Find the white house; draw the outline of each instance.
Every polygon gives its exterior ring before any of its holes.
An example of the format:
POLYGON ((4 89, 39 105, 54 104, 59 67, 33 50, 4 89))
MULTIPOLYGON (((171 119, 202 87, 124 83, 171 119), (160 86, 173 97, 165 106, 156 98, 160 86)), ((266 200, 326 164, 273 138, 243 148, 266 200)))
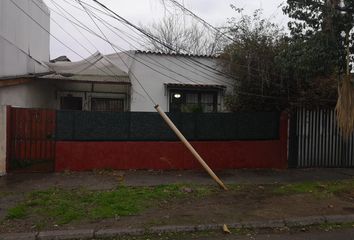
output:
POLYGON ((167 54, 139 51, 128 51, 104 56, 98 53, 78 62, 72 62, 64 57, 52 62, 49 61, 50 15, 48 8, 42 0, 0 0, 0 105, 7 105, 30 108, 71 109, 75 110, 96 111, 155 111, 153 105, 147 96, 146 92, 166 111, 199 111, 210 112, 225 111, 223 96, 232 89, 233 81, 221 74, 217 59, 211 56, 203 56, 176 54, 167 54))
POLYGON ((77 62, 72 62, 64 56, 49 62, 49 48, 50 14, 47 7, 42 0, 0 0, 0 173, 5 172, 6 126, 6 105, 27 108, 38 108, 89 111, 108 111, 113 112, 134 111, 155 112, 154 103, 159 104, 163 110, 173 112, 179 111, 194 112, 222 112, 227 110, 224 101, 224 96, 232 91, 233 80, 222 74, 218 59, 211 56, 206 56, 175 54, 169 54, 140 51, 129 51, 105 55, 97 53, 87 58, 77 62), (154 102, 150 101, 150 96, 154 102))
MULTIPOLYGON (((135 51, 130 58, 132 58, 129 72, 133 90, 131 93, 131 111, 154 111, 153 106, 147 99, 141 86, 137 81, 139 80, 145 89, 160 106, 166 111, 193 111, 216 112, 226 111, 224 103, 224 95, 232 92, 233 80, 223 75, 217 58, 210 56, 187 55, 179 54, 168 54, 139 51, 135 51)), ((114 58, 114 54, 108 57, 114 58)))
POLYGON ((99 53, 79 62, 62 62, 48 63, 49 69, 55 73, 39 77, 36 81, 46 85, 47 91, 56 98, 47 99, 45 107, 76 110, 95 111, 155 111, 154 106, 147 96, 147 92, 165 111, 192 111, 215 112, 225 111, 224 100, 225 93, 232 90, 232 80, 219 73, 218 59, 208 56, 197 56, 168 54, 139 51, 130 51, 105 56, 99 53))
MULTIPOLYGON (((224 103, 224 97, 227 93, 232 91, 233 80, 226 77, 218 70, 218 59, 210 56, 199 56, 166 54, 140 51, 130 51, 107 55, 97 53, 79 62, 70 62, 65 57, 52 62, 45 62, 49 72, 45 73, 0 78, 0 148, 2 153, 6 153, 6 110, 5 105, 28 108, 40 108, 85 111, 107 111, 111 112, 140 111, 151 112, 156 110, 146 93, 167 112, 223 112, 227 110, 224 103)), ((0 174, 5 172, 5 154, 0 154, 0 174)))
POLYGON ((218 63, 218 59, 210 56, 195 56, 179 54, 168 54, 139 51, 130 51, 117 54, 105 55, 98 53, 78 62, 62 61, 46 62, 49 73, 18 78, 11 86, 3 85, 0 89, 0 105, 11 105, 21 107, 92 111, 155 111, 154 105, 149 99, 146 92, 153 98, 154 102, 160 105, 165 111, 180 111, 221 112, 226 111, 224 100, 225 94, 232 91, 233 80, 222 74, 218 63))

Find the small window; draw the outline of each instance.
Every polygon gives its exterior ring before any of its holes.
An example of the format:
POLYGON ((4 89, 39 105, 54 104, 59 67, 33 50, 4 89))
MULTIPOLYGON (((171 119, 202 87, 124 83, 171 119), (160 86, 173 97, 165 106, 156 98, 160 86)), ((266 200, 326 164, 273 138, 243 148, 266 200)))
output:
POLYGON ((82 99, 81 97, 65 96, 66 97, 61 97, 60 102, 60 109, 63 110, 76 110, 81 111, 82 109, 82 99))
POLYGON ((171 90, 170 95, 170 112, 217 112, 217 92, 207 91, 203 91, 181 90, 171 90))
POLYGON ((205 112, 213 112, 214 110, 214 94, 206 93, 202 93, 201 96, 201 103, 200 103, 202 107, 204 113, 205 112))
POLYGON ((186 104, 194 105, 198 105, 198 94, 196 93, 186 93, 186 104))
POLYGON ((124 100, 122 99, 101 98, 100 98, 92 98, 91 101, 91 111, 104 112, 123 112, 124 110, 124 100))

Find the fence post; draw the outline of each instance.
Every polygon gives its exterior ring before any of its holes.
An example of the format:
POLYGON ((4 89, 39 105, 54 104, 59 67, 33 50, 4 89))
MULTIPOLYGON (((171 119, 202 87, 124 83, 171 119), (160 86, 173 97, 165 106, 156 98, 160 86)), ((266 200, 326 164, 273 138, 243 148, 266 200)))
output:
POLYGON ((298 109, 296 109, 292 111, 290 115, 289 134, 289 159, 288 164, 289 168, 297 168, 298 166, 298 138, 297 131, 298 127, 297 118, 297 113, 298 109))
POLYGON ((288 164, 288 129, 288 124, 289 114, 286 112, 282 112, 280 116, 280 127, 279 125, 280 131, 280 146, 281 162, 282 160, 280 167, 283 168, 287 168, 288 164))
POLYGON ((6 168, 7 150, 7 110, 6 106, 4 106, 0 105, 0 176, 2 176, 6 174, 6 168))

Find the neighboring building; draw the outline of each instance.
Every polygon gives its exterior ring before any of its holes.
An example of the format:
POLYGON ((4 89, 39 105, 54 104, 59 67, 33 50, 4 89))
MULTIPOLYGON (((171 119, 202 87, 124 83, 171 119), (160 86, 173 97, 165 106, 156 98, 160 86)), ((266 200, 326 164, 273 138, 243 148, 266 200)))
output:
POLYGON ((49 35, 50 27, 50 13, 47 7, 42 0, 13 0, 13 2, 9 0, 0 0, 0 175, 5 174, 6 144, 6 108, 2 105, 8 105, 25 107, 44 106, 46 92, 46 83, 40 84, 30 82, 38 74, 42 74, 48 72, 48 68, 40 62, 49 61, 50 56, 49 49, 50 39, 49 35), (29 19, 18 7, 28 13, 37 23, 29 19))
POLYGON ((0 105, 9 105, 25 107, 35 107, 44 106, 47 97, 41 95, 46 94, 46 84, 42 84, 30 83, 37 74, 47 73, 49 70, 42 62, 48 62, 50 57, 49 52, 49 39, 50 23, 49 10, 42 0, 14 0, 14 2, 34 19, 41 24, 42 28, 28 17, 9 0, 1 0, 0 3, 0 105))
POLYGON ((41 61, 49 61, 49 50, 50 13, 45 3, 41 0, 12 0, 34 19, 41 24, 42 28, 28 17, 9 0, 0 0, 0 77, 12 76, 20 76, 45 72, 49 70, 38 63, 34 59, 41 61), (33 57, 32 60, 29 56, 33 57))

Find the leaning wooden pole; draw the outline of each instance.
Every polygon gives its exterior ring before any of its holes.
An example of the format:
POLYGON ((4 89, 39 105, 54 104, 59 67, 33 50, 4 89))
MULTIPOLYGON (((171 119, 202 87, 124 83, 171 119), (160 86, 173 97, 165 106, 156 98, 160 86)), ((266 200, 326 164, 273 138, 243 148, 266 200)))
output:
POLYGON ((346 75, 341 86, 339 88, 338 95, 338 99, 337 103, 336 108, 337 119, 338 125, 345 140, 348 140, 353 133, 354 129, 354 90, 351 82, 350 65, 350 49, 349 36, 350 32, 347 30, 346 37, 346 42, 347 46, 346 49, 347 54, 346 59, 347 57, 346 70, 346 75))
POLYGON ((217 176, 207 164, 193 147, 178 129, 170 119, 165 113, 166 112, 162 111, 158 104, 154 107, 168 125, 175 133, 182 142, 189 150, 199 162, 202 166, 208 173, 220 186, 222 188, 225 190, 229 190, 227 188, 221 180, 217 176))

